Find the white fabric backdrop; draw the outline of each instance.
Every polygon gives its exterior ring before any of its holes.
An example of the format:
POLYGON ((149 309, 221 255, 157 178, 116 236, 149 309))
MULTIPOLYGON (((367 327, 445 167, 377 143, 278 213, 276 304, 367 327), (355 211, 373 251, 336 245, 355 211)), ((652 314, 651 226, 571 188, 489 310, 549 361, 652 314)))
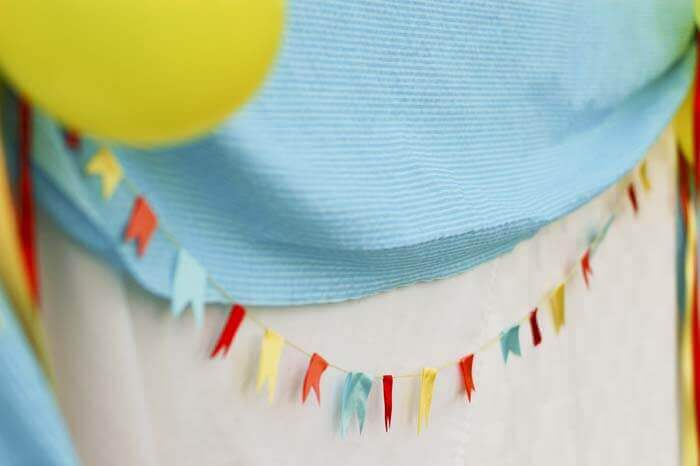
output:
MULTIPOLYGON (((629 209, 617 220, 592 263, 594 276, 590 292, 578 278, 567 291, 567 323, 560 336, 554 337, 547 309, 541 311, 542 345, 534 351, 527 326, 521 329, 522 358, 513 358, 504 366, 498 346, 476 357, 474 401, 467 406, 457 368, 439 373, 429 428, 416 436, 418 380, 397 380, 394 389, 394 419, 391 433, 384 433, 381 388, 377 383, 370 394, 368 420, 362 435, 353 427, 345 440, 338 437, 339 394, 345 375, 329 368, 322 379, 322 407, 312 397, 302 407, 299 394, 308 359, 287 347, 282 356, 277 400, 271 407, 254 389, 261 332, 244 323, 227 359, 211 361, 207 357, 225 320, 226 310, 209 307, 204 327, 197 331, 190 313, 177 320, 169 315, 169 303, 150 296, 65 237, 44 217, 39 225, 44 311, 57 371, 58 396, 85 466, 288 465, 322 466, 330 464, 357 465, 653 465, 678 463, 676 360, 674 145, 667 133, 654 148, 649 167, 654 190, 648 196, 639 189, 641 212, 635 221, 629 209)), ((505 256, 454 278, 405 288, 356 302, 289 309, 256 309, 260 317, 285 336, 340 365, 374 374, 411 372, 465 355, 527 312, 530 305, 559 280, 585 246, 589 232, 606 218, 616 192, 613 188, 592 203, 546 229, 505 256)))

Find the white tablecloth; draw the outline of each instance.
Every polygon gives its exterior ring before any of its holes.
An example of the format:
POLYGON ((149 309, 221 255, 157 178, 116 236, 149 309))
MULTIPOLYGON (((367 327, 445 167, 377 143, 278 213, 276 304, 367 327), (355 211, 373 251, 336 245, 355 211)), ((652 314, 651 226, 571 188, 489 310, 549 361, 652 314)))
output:
MULTIPOLYGON (((504 366, 498 345, 476 357, 474 401, 467 405, 456 366, 438 374, 429 428, 417 436, 418 380, 397 380, 394 389, 394 418, 391 433, 384 433, 381 387, 376 383, 370 394, 367 423, 361 436, 353 426, 345 440, 338 435, 339 394, 345 375, 330 368, 322 378, 322 407, 311 397, 304 406, 299 399, 307 358, 287 347, 282 355, 277 399, 272 406, 254 388, 261 332, 245 321, 227 359, 208 360, 208 355, 226 318, 226 309, 209 307, 203 329, 196 329, 191 313, 177 319, 169 315, 169 303, 155 298, 72 242, 45 217, 39 222, 44 312, 57 370, 58 394, 79 454, 86 466, 359 465, 656 465, 678 463, 675 276, 675 161, 673 141, 667 134, 654 149, 649 165, 653 191, 646 195, 638 185, 641 209, 638 219, 626 208, 593 259, 593 284, 588 292, 579 277, 567 290, 567 323, 560 335, 554 336, 548 310, 541 311, 542 345, 533 350, 528 327, 521 328, 522 358, 513 357, 504 366)), ((614 187, 592 203, 547 228, 506 255, 457 277, 413 286, 356 302, 289 309, 254 309, 263 320, 286 337, 344 367, 373 374, 414 372, 424 366, 437 365, 464 355, 524 315, 540 296, 560 279, 582 251, 591 231, 604 220, 617 193, 614 187)))

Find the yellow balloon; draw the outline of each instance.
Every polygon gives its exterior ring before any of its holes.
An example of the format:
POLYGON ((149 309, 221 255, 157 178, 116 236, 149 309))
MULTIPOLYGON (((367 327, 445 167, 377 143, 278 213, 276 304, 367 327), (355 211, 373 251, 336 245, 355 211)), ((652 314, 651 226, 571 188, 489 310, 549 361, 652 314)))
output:
POLYGON ((92 135, 141 146, 173 142, 198 135, 212 128, 245 102, 262 82, 269 69, 281 41, 284 18, 284 0, 0 0, 0 67, 4 75, 32 101, 70 128, 92 135))

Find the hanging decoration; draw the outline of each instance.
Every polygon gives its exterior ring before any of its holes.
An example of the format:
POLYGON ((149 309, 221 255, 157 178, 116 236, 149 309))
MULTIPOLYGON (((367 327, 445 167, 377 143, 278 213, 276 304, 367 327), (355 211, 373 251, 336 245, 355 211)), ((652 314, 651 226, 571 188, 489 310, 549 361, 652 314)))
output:
POLYGON ((468 401, 471 402, 471 395, 474 390, 475 392, 475 386, 472 374, 474 358, 474 354, 470 354, 460 359, 459 366, 463 381, 464 385, 465 393, 468 401))
POLYGON ((359 426, 360 433, 362 432, 366 418, 367 402, 372 384, 372 379, 366 374, 359 372, 349 372, 346 377, 341 400, 341 414, 340 433, 343 438, 345 436, 353 415, 357 418, 359 426))
POLYGON ((438 370, 434 368, 425 368, 421 370, 420 385, 420 395, 418 415, 418 433, 420 434, 423 424, 427 427, 430 415, 434 388, 438 370))
POLYGON ((516 325, 501 333, 500 339, 500 343, 503 359, 506 364, 508 360, 508 355, 511 353, 517 356, 521 356, 521 352, 519 338, 519 325, 516 325))
POLYGON ((313 389, 317 399, 318 404, 320 405, 320 379, 323 373, 327 369, 328 364, 325 359, 316 353, 314 353, 311 357, 304 380, 302 394, 302 403, 305 403, 307 397, 310 390, 313 389))
POLYGON ((530 312, 528 320, 530 325, 533 343, 533 346, 537 346, 541 343, 542 339, 541 333, 538 322, 537 318, 538 308, 535 308, 530 312))
MULTIPOLYGON (((207 285, 211 285, 232 303, 231 310, 210 357, 226 356, 244 319, 263 329, 257 383, 257 392, 267 383, 269 402, 274 400, 281 354, 285 344, 285 338, 248 313, 244 307, 236 302, 191 254, 184 249, 164 225, 160 225, 157 217, 147 201, 126 177, 115 154, 106 149, 101 149, 90 160, 85 170, 87 174, 101 177, 102 198, 109 199, 120 185, 125 186, 135 198, 124 236, 125 241, 135 240, 139 256, 145 256, 150 239, 161 228, 165 238, 171 241, 178 251, 173 278, 172 311, 177 316, 191 305, 197 322, 201 326, 207 285)), ((562 282, 553 288, 538 305, 525 314, 521 320, 503 331, 495 338, 475 351, 456 361, 433 368, 424 368, 418 373, 381 376, 384 405, 384 425, 387 433, 392 425, 394 380, 398 378, 417 379, 420 384, 420 396, 417 416, 419 433, 428 423, 434 390, 438 372, 456 365, 461 374, 466 398, 470 403, 475 389, 473 366, 476 353, 487 350, 493 343, 499 343, 503 359, 506 363, 510 355, 521 356, 520 326, 525 323, 529 324, 533 348, 542 345, 542 335, 539 322, 539 305, 549 304, 552 324, 556 333, 560 332, 566 321, 565 297, 567 284, 578 269, 587 288, 592 278, 591 258, 617 216, 614 210, 562 282)), ((362 372, 351 371, 330 363, 317 353, 306 350, 296 344, 289 343, 290 347, 309 356, 309 362, 302 384, 302 404, 312 389, 320 405, 321 395, 321 377, 329 367, 347 373, 341 401, 340 432, 344 437, 353 416, 357 418, 361 433, 365 423, 368 397, 373 385, 373 378, 362 372)), ((625 179, 627 196, 636 214, 639 206, 633 183, 625 179)), ((650 186, 646 162, 642 162, 638 170, 642 186, 650 186)), ((684 212, 685 218, 690 215, 688 207, 684 212)), ((684 205, 689 205, 687 198, 684 205)))
POLYGON ((244 307, 235 303, 231 309, 228 318, 220 336, 209 358, 214 358, 221 352, 223 357, 227 355, 231 345, 242 322, 245 317, 246 312, 244 307))
POLYGON ((156 215, 153 212, 148 203, 142 196, 136 198, 128 225, 124 237, 125 241, 135 240, 137 244, 137 253, 142 257, 145 253, 151 238, 157 227, 158 223, 156 215))
POLYGON ((558 334, 565 323, 565 283, 561 282, 555 289, 550 298, 550 307, 552 315, 552 319, 556 333, 558 334))
POLYGON ((391 425, 392 414, 393 404, 393 375, 384 375, 382 379, 383 385, 384 413, 385 432, 388 432, 391 425))
POLYGON ((263 386, 267 381, 268 391, 268 399, 271 404, 274 400, 277 380, 279 362, 284 344, 284 338, 271 329, 266 329, 262 340, 258 374, 256 388, 259 393, 263 386))
POLYGON ((101 178, 102 194, 104 199, 110 199, 123 179, 123 172, 121 166, 116 158, 108 148, 102 148, 91 159, 86 166, 85 171, 88 175, 96 175, 101 178))
POLYGON ((590 288, 590 277, 592 274, 592 270, 590 264, 590 251, 591 250, 587 249, 581 259, 581 270, 583 278, 587 288, 590 288))
POLYGON ((198 262, 185 250, 181 249, 178 254, 174 277, 171 306, 171 312, 177 317, 184 311, 188 304, 191 304, 197 326, 202 326, 204 315, 204 304, 206 288, 206 272, 198 262))

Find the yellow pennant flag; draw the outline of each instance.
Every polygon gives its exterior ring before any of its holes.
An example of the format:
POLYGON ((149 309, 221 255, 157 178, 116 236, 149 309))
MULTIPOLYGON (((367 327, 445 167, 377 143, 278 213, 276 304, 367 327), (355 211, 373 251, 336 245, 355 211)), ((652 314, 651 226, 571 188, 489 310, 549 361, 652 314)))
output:
POLYGON ((649 192, 651 189, 651 184, 648 176, 647 163, 645 159, 641 164, 639 168, 639 174, 640 178, 644 191, 649 192))
POLYGON ((549 298, 550 308, 555 331, 558 334, 561 328, 565 323, 565 283, 561 282, 557 287, 549 298))
POLYGON ((419 435, 423 424, 427 427, 430 414, 432 400, 435 382, 437 374, 437 369, 433 368, 423 368, 420 377, 421 382, 420 389, 420 395, 418 419, 418 431, 419 435))
POLYGON ((262 340, 256 388, 259 393, 266 381, 268 388, 268 398, 269 402, 273 402, 276 386, 279 362, 284 344, 284 338, 280 335, 270 329, 266 329, 265 333, 262 340))
POLYGON ((691 165, 695 162, 693 155, 695 152, 693 133, 694 119, 694 110, 693 106, 696 84, 694 81, 692 86, 678 110, 674 118, 673 123, 674 132, 676 136, 678 144, 680 145, 682 154, 691 165))
POLYGON ((85 169, 86 173, 90 175, 97 175, 101 177, 102 187, 102 194, 105 199, 110 199, 116 190, 123 178, 123 171, 116 156, 107 148, 103 147, 94 155, 88 163, 85 169))

